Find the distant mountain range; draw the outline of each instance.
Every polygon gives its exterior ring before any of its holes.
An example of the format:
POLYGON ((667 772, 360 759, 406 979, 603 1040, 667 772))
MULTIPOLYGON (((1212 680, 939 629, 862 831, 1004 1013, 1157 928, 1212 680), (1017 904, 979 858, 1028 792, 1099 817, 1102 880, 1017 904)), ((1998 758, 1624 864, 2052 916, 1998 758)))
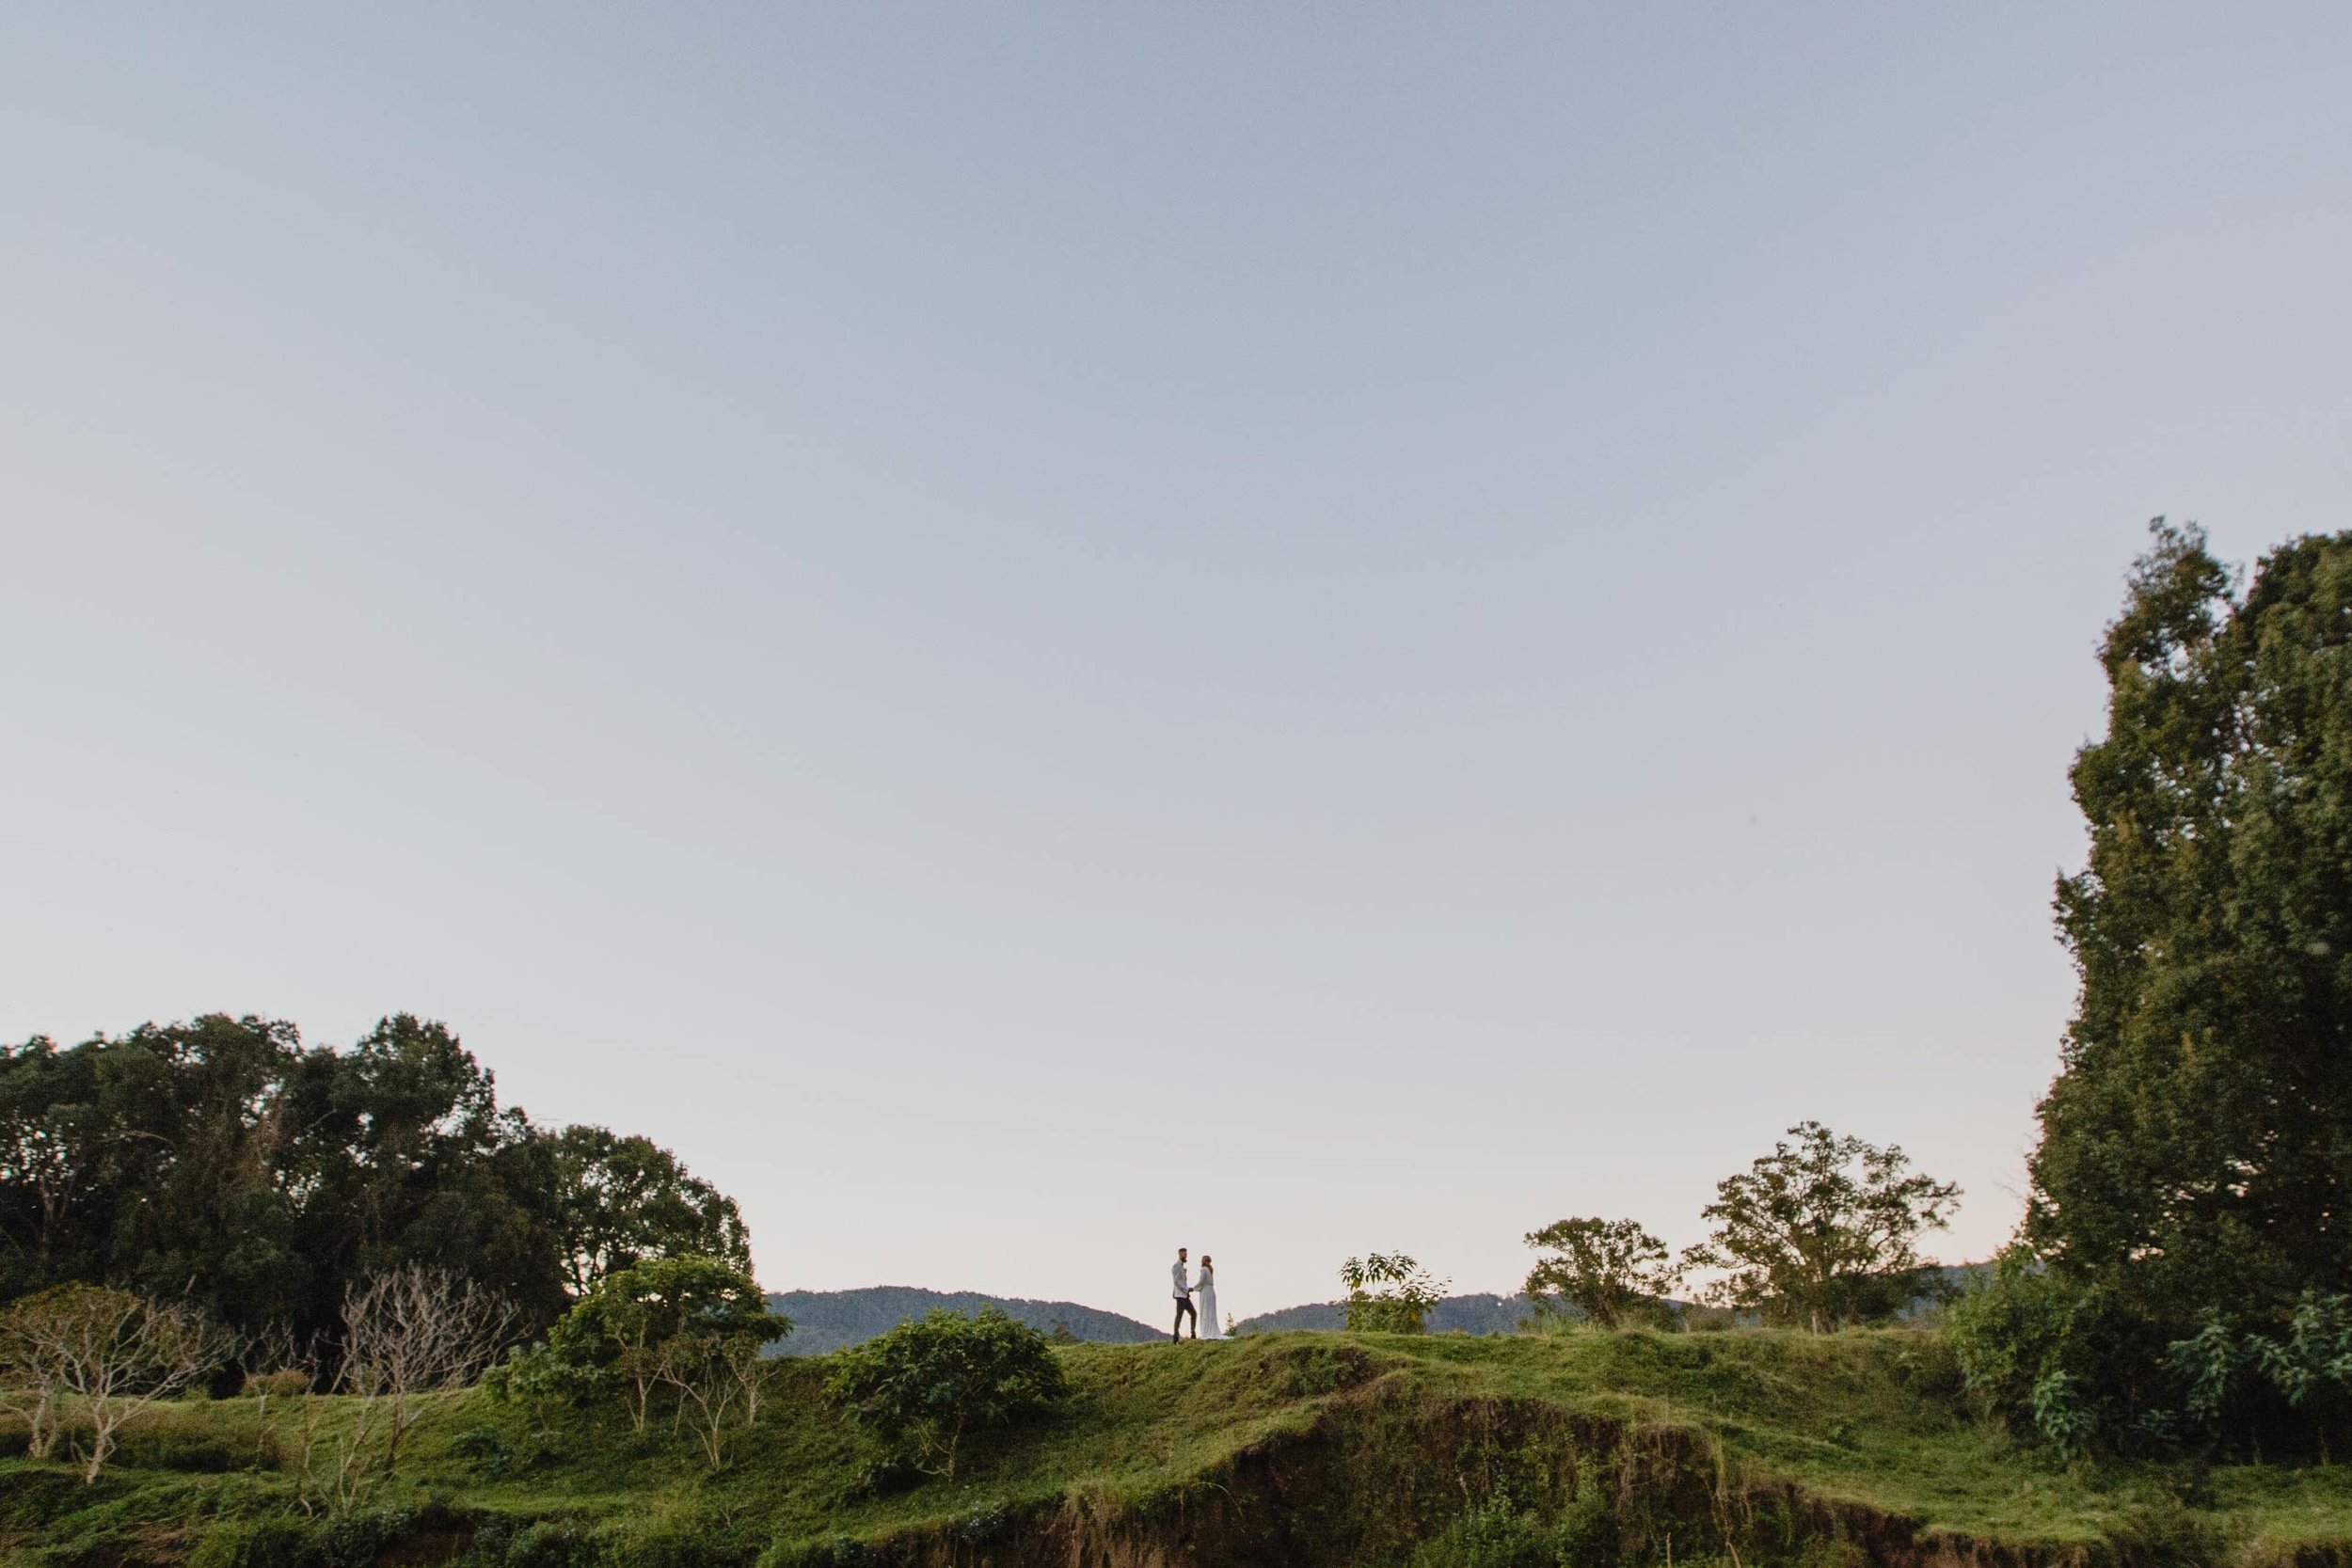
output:
MULTIPOLYGON (((1533 1308, 1526 1295, 1464 1294, 1445 1297, 1432 1310, 1426 1325, 1430 1333, 1460 1332, 1480 1336, 1513 1332, 1533 1308)), ((1298 1329, 1337 1330, 1345 1327, 1345 1305, 1338 1301, 1296 1306, 1263 1314, 1236 1323, 1236 1333, 1298 1329)))
MULTIPOLYGON (((977 1292, 944 1292, 912 1287, 875 1287, 839 1291, 787 1291, 770 1294, 771 1307, 792 1319, 794 1329, 776 1348, 786 1355, 816 1355, 859 1343, 937 1307, 968 1314, 993 1305, 1023 1323, 1049 1334, 1058 1323, 1081 1341, 1129 1344, 1165 1339, 1166 1331, 1115 1313, 1073 1303, 995 1297, 977 1292)), ((1433 1308, 1427 1325, 1429 1332, 1481 1336, 1513 1333, 1533 1309, 1526 1295, 1470 1294, 1447 1296, 1433 1308)), ((1326 1302, 1293 1307, 1255 1316, 1235 1324, 1236 1333, 1303 1329, 1337 1330, 1344 1327, 1344 1303, 1326 1302)), ((1985 1263, 1930 1268, 1947 1291, 1964 1288, 1990 1270, 1985 1263)), ((1910 1316, 1933 1305, 1939 1292, 1922 1293, 1903 1315, 1910 1316)))
POLYGON ((794 1356, 821 1354, 866 1340, 940 1307, 967 1315, 992 1306, 1037 1330, 1050 1333, 1057 1323, 1083 1342, 1144 1343, 1164 1338, 1162 1332, 1120 1315, 1073 1303, 995 1297, 976 1292, 943 1292, 919 1288, 884 1286, 837 1291, 787 1291, 769 1294, 770 1307, 792 1320, 793 1329, 776 1347, 782 1354, 794 1356))

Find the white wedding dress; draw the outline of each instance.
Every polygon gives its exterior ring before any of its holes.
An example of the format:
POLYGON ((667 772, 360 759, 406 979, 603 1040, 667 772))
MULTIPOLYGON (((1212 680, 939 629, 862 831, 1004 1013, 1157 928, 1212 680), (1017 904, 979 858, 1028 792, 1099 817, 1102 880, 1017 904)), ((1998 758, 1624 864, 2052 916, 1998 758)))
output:
POLYGON ((1198 1337, 1206 1339, 1220 1339, 1226 1337, 1218 1315, 1213 1270, 1203 1270, 1195 1286, 1194 1293, 1199 1321, 1198 1337))

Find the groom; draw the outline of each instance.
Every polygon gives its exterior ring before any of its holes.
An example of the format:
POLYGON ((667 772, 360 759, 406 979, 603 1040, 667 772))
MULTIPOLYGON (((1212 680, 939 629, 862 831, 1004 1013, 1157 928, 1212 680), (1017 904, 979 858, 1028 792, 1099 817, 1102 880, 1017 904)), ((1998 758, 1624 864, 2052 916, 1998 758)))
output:
POLYGON ((1187 1270, 1187 1249, 1180 1246, 1171 1272, 1171 1279, 1175 1307, 1173 1340, 1181 1342, 1184 1329, 1188 1317, 1192 1322, 1193 1338, 1198 1339, 1198 1312, 1191 1299, 1192 1288, 1187 1270))

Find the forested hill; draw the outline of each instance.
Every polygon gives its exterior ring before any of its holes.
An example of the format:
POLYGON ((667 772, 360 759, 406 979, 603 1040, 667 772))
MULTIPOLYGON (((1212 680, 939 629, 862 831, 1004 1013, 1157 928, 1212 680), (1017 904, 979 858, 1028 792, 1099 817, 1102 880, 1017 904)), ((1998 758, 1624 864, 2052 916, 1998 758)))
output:
POLYGON ((837 1291, 792 1291, 770 1293, 770 1308, 790 1318, 794 1328, 776 1347, 787 1355, 815 1355, 859 1343, 937 1307, 968 1314, 994 1306, 1021 1323, 1049 1334, 1058 1323, 1081 1341, 1125 1344, 1149 1342, 1163 1337, 1161 1331, 1118 1314, 1073 1303, 994 1297, 976 1292, 944 1292, 918 1288, 884 1286, 837 1291))
MULTIPOLYGON (((1525 1295, 1464 1294, 1446 1297, 1433 1309, 1427 1323, 1428 1332, 1440 1333, 1458 1331, 1477 1336, 1512 1332, 1533 1309, 1525 1295)), ((1263 1314, 1236 1323, 1236 1332, 1267 1332, 1291 1329, 1339 1330, 1345 1326, 1346 1305, 1339 1301, 1297 1306, 1263 1314)))

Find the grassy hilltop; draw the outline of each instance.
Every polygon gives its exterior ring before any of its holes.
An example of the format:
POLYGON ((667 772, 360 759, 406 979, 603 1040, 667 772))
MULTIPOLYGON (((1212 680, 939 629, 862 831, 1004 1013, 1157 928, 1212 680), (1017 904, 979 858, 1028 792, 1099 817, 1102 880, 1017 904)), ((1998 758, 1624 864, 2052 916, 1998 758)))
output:
POLYGON ((665 1430, 634 1439, 620 1420, 545 1432, 479 1390, 440 1398, 416 1433, 412 1460, 350 1515, 305 1515, 292 1474, 298 1413, 279 1400, 264 1426, 251 1399, 173 1402, 143 1418, 115 1468, 86 1488, 65 1465, 0 1459, 0 1560, 27 1567, 190 1563, 208 1568, 459 1560, 488 1565, 926 1563, 1273 1564, 1805 1563, 2341 1562, 2352 1560, 2352 1471, 2337 1468, 2058 1466, 1969 1416, 1949 1351, 1932 1332, 1882 1329, 1835 1335, 1597 1333, 1503 1338, 1290 1333, 1175 1347, 1080 1345, 1057 1352, 1075 1395, 1052 1419, 975 1447, 957 1479, 878 1497, 860 1491, 866 1454, 818 1396, 824 1360, 783 1362, 748 1447, 717 1474, 665 1430))

